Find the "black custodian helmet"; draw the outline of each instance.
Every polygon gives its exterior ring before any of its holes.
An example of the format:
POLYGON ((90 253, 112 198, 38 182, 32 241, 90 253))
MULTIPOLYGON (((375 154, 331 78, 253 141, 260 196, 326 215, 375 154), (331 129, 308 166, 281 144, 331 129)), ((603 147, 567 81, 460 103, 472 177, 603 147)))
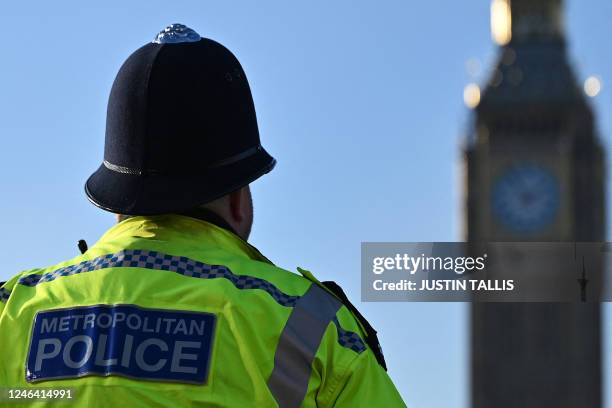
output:
POLYGON ((253 100, 245 73, 236 57, 226 48, 213 40, 202 38, 194 31, 180 24, 173 24, 158 34, 155 40, 137 50, 124 62, 113 84, 108 104, 104 158, 103 164, 90 176, 85 185, 86 196, 97 206, 107 211, 128 215, 150 215, 177 212, 191 209, 220 197, 248 184, 271 170, 277 161, 261 147, 253 100))

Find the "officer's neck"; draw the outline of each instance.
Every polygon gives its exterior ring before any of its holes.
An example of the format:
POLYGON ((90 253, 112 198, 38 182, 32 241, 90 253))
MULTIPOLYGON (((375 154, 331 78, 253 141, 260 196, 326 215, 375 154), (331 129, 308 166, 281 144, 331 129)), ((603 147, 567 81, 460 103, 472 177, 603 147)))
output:
POLYGON ((229 222, 220 215, 213 211, 209 209, 200 207, 192 210, 186 211, 179 213, 179 214, 205 221, 227 230, 240 237, 236 230, 231 226, 229 222))

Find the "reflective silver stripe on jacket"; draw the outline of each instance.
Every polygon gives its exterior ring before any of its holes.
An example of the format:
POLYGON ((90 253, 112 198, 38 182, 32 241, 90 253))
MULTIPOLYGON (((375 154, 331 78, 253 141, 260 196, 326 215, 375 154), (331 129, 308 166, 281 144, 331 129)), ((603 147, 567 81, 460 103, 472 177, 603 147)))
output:
POLYGON ((275 352, 274 367, 268 382, 268 386, 281 408, 291 408, 300 406, 306 394, 314 357, 319 347, 325 331, 334 318, 341 304, 337 299, 315 284, 311 284, 308 290, 296 303, 282 332, 275 352))

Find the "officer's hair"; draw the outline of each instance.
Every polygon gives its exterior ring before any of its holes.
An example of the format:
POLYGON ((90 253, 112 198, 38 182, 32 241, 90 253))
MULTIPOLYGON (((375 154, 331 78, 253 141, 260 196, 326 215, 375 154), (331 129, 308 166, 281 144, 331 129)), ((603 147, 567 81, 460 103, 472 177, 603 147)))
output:
MULTIPOLYGON (((203 209, 215 211, 215 212, 222 211, 222 209, 225 204, 225 200, 227 199, 227 195, 217 199, 213 201, 202 205, 198 207, 203 209)), ((117 214, 117 218, 118 222, 121 222, 128 219, 132 217, 139 216, 137 215, 131 215, 117 214)))
POLYGON ((120 222, 121 222, 129 218, 133 217, 134 216, 119 214, 117 214, 117 221, 120 222))

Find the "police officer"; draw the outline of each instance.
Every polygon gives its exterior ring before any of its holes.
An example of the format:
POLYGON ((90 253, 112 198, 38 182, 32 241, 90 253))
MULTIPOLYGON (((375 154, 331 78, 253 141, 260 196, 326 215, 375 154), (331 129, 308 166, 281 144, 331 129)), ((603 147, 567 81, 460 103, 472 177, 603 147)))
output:
POLYGON ((404 406, 400 396, 387 375, 384 359, 374 331, 333 282, 320 283, 309 271, 298 269, 302 276, 279 269, 247 242, 254 214, 248 185, 274 167, 276 161, 261 147, 253 102, 245 74, 235 56, 221 45, 180 24, 174 24, 159 33, 154 41, 135 51, 123 64, 114 82, 109 100, 103 165, 86 181, 85 192, 96 206, 119 215, 120 222, 80 256, 54 266, 22 272, 4 284, 0 290, 0 386, 27 390, 64 390, 63 399, 70 397, 81 406, 226 406, 231 407, 404 406))

